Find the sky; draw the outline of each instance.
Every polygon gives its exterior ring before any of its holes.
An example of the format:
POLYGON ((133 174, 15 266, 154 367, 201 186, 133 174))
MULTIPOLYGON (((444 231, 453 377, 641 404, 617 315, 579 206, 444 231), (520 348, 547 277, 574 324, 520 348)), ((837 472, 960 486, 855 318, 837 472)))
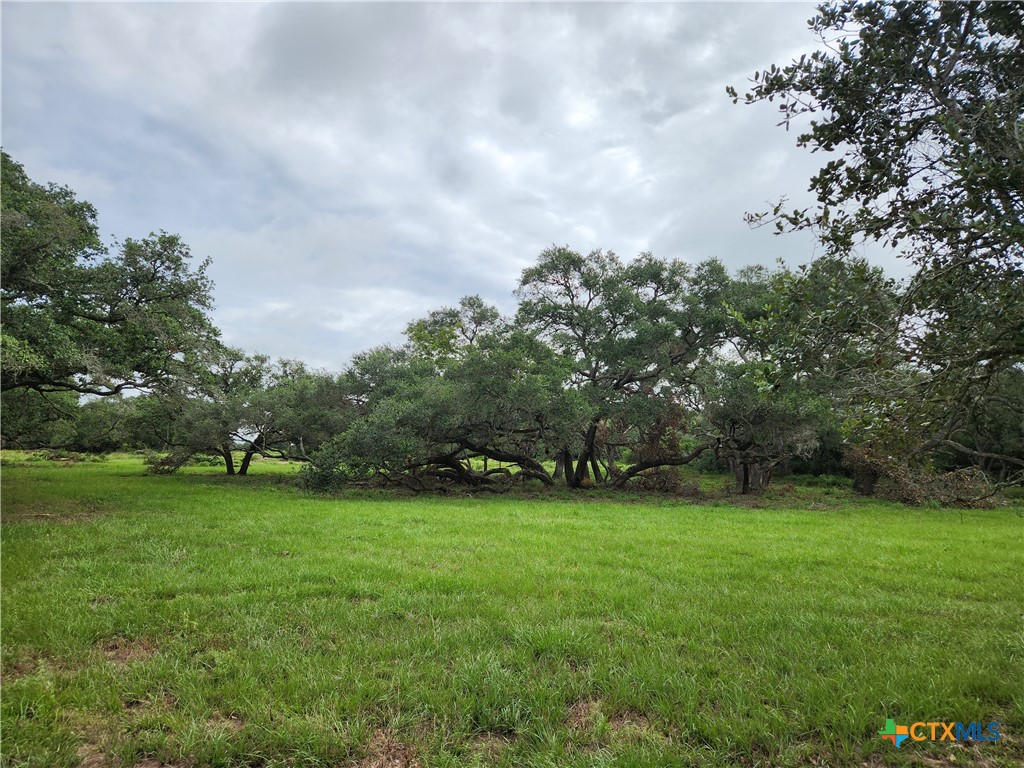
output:
POLYGON ((2 144, 35 181, 68 185, 97 208, 104 237, 140 237, 158 229, 180 234, 197 259, 210 257, 216 307, 212 315, 227 344, 340 371, 354 353, 382 343, 400 343, 406 324, 472 293, 512 313, 518 276, 546 247, 563 244, 583 253, 601 247, 628 259, 642 252, 694 262, 717 256, 728 266, 807 262, 818 253, 810 234, 776 235, 746 226, 743 212, 762 210, 785 194, 794 204, 810 202, 807 183, 821 163, 780 126, 772 105, 733 105, 725 86, 743 90, 754 71, 813 50, 818 41, 806 27, 815 7, 808 3, 509 4, 371 3, 2 3, 2 144))

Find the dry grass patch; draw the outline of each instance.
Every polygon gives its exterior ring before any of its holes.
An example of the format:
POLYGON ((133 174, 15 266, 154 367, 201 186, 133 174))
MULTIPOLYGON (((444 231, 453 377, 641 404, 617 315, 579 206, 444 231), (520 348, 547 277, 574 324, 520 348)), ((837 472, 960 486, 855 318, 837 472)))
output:
POLYGON ((510 743, 509 739, 499 734, 488 732, 484 732, 478 734, 471 739, 470 744, 471 751, 491 759, 496 759, 500 754, 510 743))
POLYGON ((148 660, 158 653, 154 644, 143 638, 132 639, 121 636, 116 636, 100 641, 97 645, 98 649, 106 660, 118 666, 124 666, 148 660))
POLYGON ((628 709, 610 716, 605 715, 602 701, 595 698, 584 698, 576 701, 570 706, 565 719, 566 725, 573 731, 592 734, 596 740, 596 744, 606 744, 610 742, 644 740, 666 741, 668 737, 654 726, 648 716, 636 710, 628 709))
POLYGON ((97 744, 90 742, 86 742, 81 745, 77 751, 77 756, 81 759, 80 768, 104 768, 108 763, 105 755, 97 744))
POLYGON ((211 729, 225 731, 234 734, 240 732, 245 727, 243 722, 236 714, 225 715, 216 710, 207 721, 207 727, 211 729))
POLYGON ((651 724, 649 718, 642 713, 632 710, 627 710, 623 713, 618 714, 608 719, 608 724, 610 729, 615 732, 626 732, 630 731, 643 732, 649 732, 651 728, 651 724))
POLYGON ((415 756, 414 749, 396 740, 391 733, 385 730, 378 730, 373 735, 368 746, 368 754, 356 764, 356 768, 422 768, 422 764, 415 756))
POLYGON ((566 722, 569 727, 574 730, 587 730, 593 726, 601 712, 601 704, 599 700, 591 698, 577 700, 571 705, 566 716, 566 722))
POLYGON ((0 670, 0 685, 7 684, 34 674, 37 668, 37 663, 35 659, 20 659, 7 663, 5 662, 0 670))
POLYGON ((142 714, 156 711, 167 712, 175 708, 177 701, 176 696, 165 690, 157 693, 144 699, 130 699, 124 702, 124 709, 142 714))
POLYGON ((38 502, 26 504, 8 505, 0 516, 0 522, 5 523, 42 522, 62 525, 80 523, 111 511, 93 502, 85 500, 62 500, 58 506, 52 502, 38 502))

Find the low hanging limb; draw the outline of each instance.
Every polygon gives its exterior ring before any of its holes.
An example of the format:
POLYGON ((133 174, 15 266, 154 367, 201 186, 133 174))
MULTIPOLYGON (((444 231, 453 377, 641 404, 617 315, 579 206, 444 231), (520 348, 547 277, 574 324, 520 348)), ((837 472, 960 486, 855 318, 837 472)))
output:
POLYGON ((612 487, 621 488, 633 477, 644 471, 663 466, 679 466, 687 464, 694 460, 707 450, 714 450, 718 445, 717 441, 702 444, 686 455, 637 463, 625 470, 613 480, 612 487))

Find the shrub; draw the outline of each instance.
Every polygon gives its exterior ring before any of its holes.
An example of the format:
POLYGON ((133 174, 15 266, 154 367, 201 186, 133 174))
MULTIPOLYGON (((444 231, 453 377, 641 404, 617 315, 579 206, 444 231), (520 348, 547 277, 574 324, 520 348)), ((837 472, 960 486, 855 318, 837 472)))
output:
POLYGON ((326 442, 310 455, 310 461, 300 468, 299 475, 301 485, 308 490, 320 492, 327 492, 339 489, 353 478, 351 472, 345 461, 346 453, 337 437, 326 442))

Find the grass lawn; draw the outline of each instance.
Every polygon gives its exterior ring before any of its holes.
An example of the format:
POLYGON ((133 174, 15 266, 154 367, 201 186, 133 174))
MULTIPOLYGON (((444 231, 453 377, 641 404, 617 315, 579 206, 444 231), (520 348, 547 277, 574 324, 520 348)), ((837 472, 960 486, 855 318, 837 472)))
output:
POLYGON ((954 511, 849 500, 756 509, 658 499, 645 503, 586 493, 547 499, 500 496, 451 498, 356 495, 334 499, 307 496, 262 468, 253 478, 222 478, 206 467, 171 477, 143 476, 136 458, 87 463, 28 462, 8 455, 2 478, 2 757, 4 766, 410 766, 1019 765, 1024 761, 1023 520, 1015 509, 954 511), (990 743, 906 742, 898 749, 878 736, 888 717, 905 726, 917 721, 999 721, 1003 739, 990 743))

